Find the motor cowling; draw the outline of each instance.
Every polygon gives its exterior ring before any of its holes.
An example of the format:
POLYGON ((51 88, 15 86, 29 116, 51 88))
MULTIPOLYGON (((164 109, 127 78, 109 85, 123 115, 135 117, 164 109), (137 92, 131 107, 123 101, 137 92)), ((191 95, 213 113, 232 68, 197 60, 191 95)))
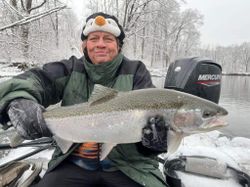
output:
POLYGON ((222 70, 221 66, 215 62, 209 59, 197 57, 193 57, 191 58, 187 58, 179 59, 174 62, 169 66, 165 81, 164 88, 173 89, 192 94, 209 100, 213 102, 218 103, 220 95, 221 88, 221 84, 222 70))

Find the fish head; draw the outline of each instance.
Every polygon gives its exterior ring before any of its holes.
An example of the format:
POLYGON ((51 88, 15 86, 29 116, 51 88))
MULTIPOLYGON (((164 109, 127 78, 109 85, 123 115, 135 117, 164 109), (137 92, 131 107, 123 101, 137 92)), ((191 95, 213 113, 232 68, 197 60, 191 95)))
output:
POLYGON ((228 113, 224 108, 216 104, 211 102, 207 102, 205 105, 197 107, 188 107, 188 106, 178 109, 174 115, 171 127, 177 132, 180 132, 187 135, 192 134, 204 132, 208 132, 214 130, 224 127, 228 124, 224 118, 228 113))

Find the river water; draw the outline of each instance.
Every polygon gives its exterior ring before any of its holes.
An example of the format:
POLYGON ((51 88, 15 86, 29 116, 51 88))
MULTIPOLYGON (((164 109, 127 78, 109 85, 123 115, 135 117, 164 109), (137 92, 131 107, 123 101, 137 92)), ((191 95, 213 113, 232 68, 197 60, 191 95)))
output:
MULTIPOLYGON (((229 113, 228 117, 225 119, 228 121, 229 125, 225 128, 221 130, 224 133, 233 136, 240 136, 250 138, 250 76, 223 76, 222 79, 222 84, 220 100, 219 104, 227 109, 229 113)), ((153 81, 156 87, 163 87, 164 85, 164 77, 153 77, 153 81)))

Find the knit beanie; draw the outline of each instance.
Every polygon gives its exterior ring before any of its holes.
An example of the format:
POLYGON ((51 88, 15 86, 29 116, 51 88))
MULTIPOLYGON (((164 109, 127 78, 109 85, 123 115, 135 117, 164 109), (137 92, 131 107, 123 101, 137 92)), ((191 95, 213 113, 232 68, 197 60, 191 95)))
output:
POLYGON ((115 16, 106 14, 102 12, 98 12, 91 15, 86 19, 86 23, 83 28, 82 31, 81 36, 81 40, 83 41, 88 38, 89 33, 97 31, 101 31, 108 32, 114 35, 119 41, 120 47, 122 47, 124 38, 125 38, 125 34, 122 27, 119 23, 117 18, 115 16))

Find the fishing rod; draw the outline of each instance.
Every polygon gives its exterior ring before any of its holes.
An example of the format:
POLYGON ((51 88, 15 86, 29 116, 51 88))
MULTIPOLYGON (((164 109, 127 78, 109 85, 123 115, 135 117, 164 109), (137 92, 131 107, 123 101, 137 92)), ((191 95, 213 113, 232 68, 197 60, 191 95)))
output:
POLYGON ((49 145, 41 146, 39 148, 32 151, 24 155, 22 155, 14 159, 11 159, 13 160, 7 162, 0 165, 0 169, 8 165, 9 164, 14 163, 14 162, 22 160, 34 155, 44 150, 46 150, 50 148, 53 148, 54 146, 54 144, 47 144, 49 145))
POLYGON ((4 150, 16 148, 25 147, 29 147, 40 146, 46 144, 50 144, 54 143, 53 139, 52 138, 44 137, 46 138, 36 139, 38 140, 33 140, 28 142, 22 143, 14 147, 9 143, 4 144, 0 144, 0 150, 4 150))

